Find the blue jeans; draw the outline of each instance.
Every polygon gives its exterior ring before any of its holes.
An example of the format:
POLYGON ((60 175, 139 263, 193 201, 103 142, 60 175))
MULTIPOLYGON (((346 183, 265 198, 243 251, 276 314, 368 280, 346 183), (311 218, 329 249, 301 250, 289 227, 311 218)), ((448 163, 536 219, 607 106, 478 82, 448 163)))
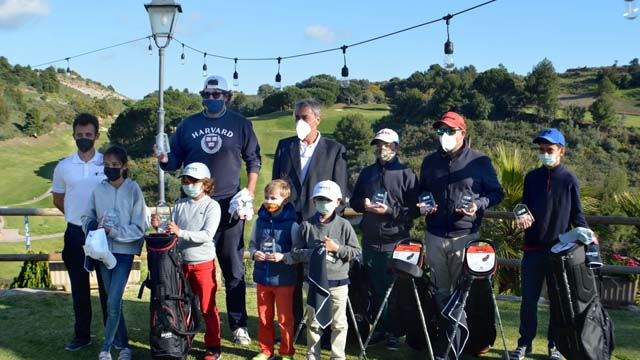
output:
POLYGON ((122 309, 122 299, 132 265, 134 256, 127 254, 113 254, 117 261, 116 266, 109 271, 104 264, 100 262, 99 271, 101 272, 107 295, 107 319, 105 329, 105 339, 101 351, 110 351, 111 347, 114 343, 120 347, 128 347, 128 336, 122 309))
MULTIPOLYGON (((520 328, 519 326, 520 337, 518 341, 518 346, 526 346, 531 347, 533 339, 535 338, 537 329, 537 306, 541 291, 543 282, 547 277, 550 270, 549 254, 545 251, 525 251, 521 263, 521 294, 522 298, 520 310, 520 328)), ((547 335, 549 347, 555 347, 555 331, 550 321, 547 335)))

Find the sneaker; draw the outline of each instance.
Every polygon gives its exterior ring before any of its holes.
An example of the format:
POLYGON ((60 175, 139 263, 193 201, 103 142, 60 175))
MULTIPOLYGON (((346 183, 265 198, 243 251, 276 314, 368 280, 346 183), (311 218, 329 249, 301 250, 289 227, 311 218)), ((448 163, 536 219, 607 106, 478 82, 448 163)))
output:
POLYGON ((275 360, 275 356, 269 356, 263 353, 259 353, 259 354, 253 357, 252 360, 275 360))
POLYGON ((233 342, 237 344, 244 345, 250 345, 251 343, 251 338, 250 338, 246 327, 240 327, 233 331, 233 342))
POLYGON ((401 345, 400 341, 398 337, 392 336, 390 335, 387 340, 387 350, 395 351, 399 350, 399 349, 401 345))
POLYGON ((110 352, 104 351, 103 351, 99 353, 99 360, 112 360, 112 358, 110 352))
POLYGON ((215 351, 211 349, 207 349, 204 356, 204 360, 219 360, 221 359, 221 355, 220 351, 215 351))
POLYGON ((119 360, 131 360, 132 358, 132 352, 130 348, 126 347, 124 349, 123 347, 119 354, 118 359, 119 360))
POLYGON ((386 339, 386 336, 384 332, 376 331, 374 331, 372 335, 368 345, 374 345, 378 344, 382 342, 386 339))
POLYGON ((557 349, 556 347, 551 347, 553 348, 549 348, 549 360, 562 360, 562 358, 561 354, 557 349))
POLYGON ((70 351, 77 351, 84 347, 90 345, 92 340, 88 339, 84 340, 77 338, 75 338, 65 346, 65 350, 70 351))
POLYGON ((509 354, 509 360, 522 360, 526 357, 524 356, 531 354, 532 351, 531 347, 523 346, 518 346, 516 349, 509 354))

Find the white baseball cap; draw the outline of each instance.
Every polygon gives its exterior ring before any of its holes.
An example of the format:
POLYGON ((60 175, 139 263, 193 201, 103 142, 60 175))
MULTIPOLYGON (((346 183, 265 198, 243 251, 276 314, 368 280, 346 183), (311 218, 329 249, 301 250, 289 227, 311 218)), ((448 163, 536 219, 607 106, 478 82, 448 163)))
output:
POLYGON ((189 176, 198 180, 202 180, 202 179, 211 177, 210 172, 207 166, 200 162, 196 162, 188 164, 184 167, 179 177, 185 176, 189 176))
POLYGON ((394 142, 399 145, 399 137, 397 133, 393 130, 391 129, 385 128, 378 131, 375 136, 371 142, 372 146, 377 139, 386 143, 390 143, 394 142))
POLYGON ((342 198, 341 188, 334 182, 329 180, 325 180, 317 183, 314 187, 313 194, 313 198, 319 197, 323 197, 329 199, 333 201, 342 198))
POLYGON ((212 75, 214 76, 210 76, 205 80, 204 85, 204 89, 217 89, 223 91, 229 91, 229 89, 226 81, 223 77, 216 75, 212 75))

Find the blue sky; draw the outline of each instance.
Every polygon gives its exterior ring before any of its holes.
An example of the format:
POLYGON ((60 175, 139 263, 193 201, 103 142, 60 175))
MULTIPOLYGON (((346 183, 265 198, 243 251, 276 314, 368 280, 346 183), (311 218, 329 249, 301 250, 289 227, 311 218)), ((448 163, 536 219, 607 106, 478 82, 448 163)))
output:
MULTIPOLYGON (((277 57, 331 48, 360 41, 431 20, 468 8, 483 1, 466 0, 324 1, 320 2, 239 0, 229 1, 181 0, 183 11, 178 21, 175 37, 189 45, 207 52, 233 57, 277 57)), ((554 0, 521 1, 500 0, 482 8, 454 17, 450 27, 456 65, 474 64, 480 71, 502 64, 514 73, 525 74, 544 57, 549 58, 559 72, 573 67, 611 65, 616 59, 621 65, 640 55, 640 18, 630 21, 623 18, 623 0, 596 1, 554 0)), ((7 57, 12 64, 35 65, 149 35, 151 31, 143 1, 121 0, 104 1, 90 0, 0 0, 0 55, 7 57)), ((375 81, 406 77, 415 71, 428 69, 430 64, 442 62, 446 28, 444 21, 347 50, 347 61, 352 78, 364 78, 375 81)), ((151 57, 147 52, 148 41, 142 41, 71 60, 71 68, 84 76, 112 86, 126 96, 137 99, 158 88, 158 59, 156 46, 151 57)), ((165 86, 196 91, 202 87, 202 55, 186 49, 186 65, 180 65, 181 46, 173 41, 165 54, 165 86)), ((284 85, 290 85, 316 74, 326 73, 339 77, 343 55, 337 51, 314 56, 282 61, 281 72, 284 85)), ((238 63, 241 91, 254 94, 260 84, 273 83, 277 67, 277 61, 242 62, 238 63)), ((209 74, 221 74, 230 80, 233 70, 233 61, 207 58, 209 74)), ((65 68, 65 61, 55 66, 65 68)))

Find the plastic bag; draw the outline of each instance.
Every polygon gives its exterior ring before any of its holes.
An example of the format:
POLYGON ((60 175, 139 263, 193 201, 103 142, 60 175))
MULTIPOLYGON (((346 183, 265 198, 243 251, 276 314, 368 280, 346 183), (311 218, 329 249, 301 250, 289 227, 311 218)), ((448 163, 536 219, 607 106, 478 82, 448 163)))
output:
POLYGON ((97 260, 103 262, 108 269, 113 269, 117 262, 115 258, 109 249, 108 245, 106 231, 102 228, 89 232, 86 239, 84 247, 85 255, 97 260))

